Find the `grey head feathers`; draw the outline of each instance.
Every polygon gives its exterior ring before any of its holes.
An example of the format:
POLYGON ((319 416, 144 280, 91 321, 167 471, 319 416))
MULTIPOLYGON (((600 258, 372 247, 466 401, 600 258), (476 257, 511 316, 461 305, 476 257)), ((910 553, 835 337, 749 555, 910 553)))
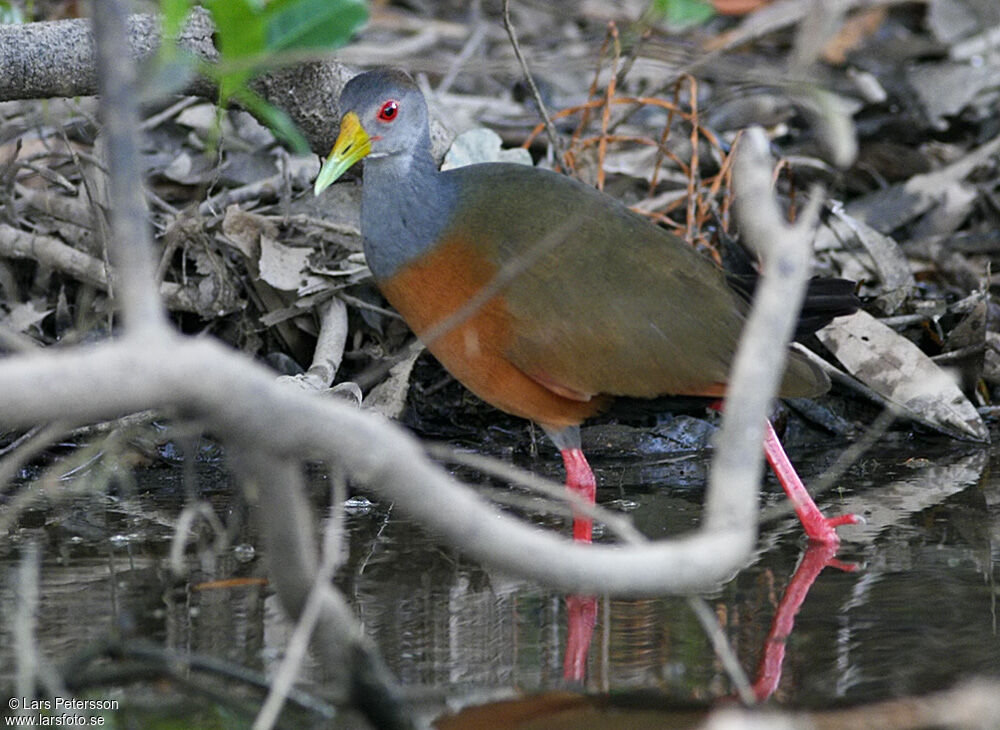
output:
POLYGON ((366 257, 377 282, 386 279, 437 241, 446 227, 457 198, 457 187, 439 172, 431 154, 427 105, 420 90, 406 73, 394 69, 379 69, 356 76, 344 86, 339 105, 341 114, 353 111, 372 140, 371 151, 364 163, 361 224, 366 257), (380 117, 380 111, 390 102, 395 102, 395 112, 390 121, 380 117))

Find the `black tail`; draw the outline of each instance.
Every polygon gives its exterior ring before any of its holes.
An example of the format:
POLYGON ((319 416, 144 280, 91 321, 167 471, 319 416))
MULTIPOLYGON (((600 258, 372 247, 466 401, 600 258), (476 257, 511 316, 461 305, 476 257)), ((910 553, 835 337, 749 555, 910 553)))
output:
POLYGON ((855 313, 861 304, 856 292, 856 283, 846 279, 827 277, 814 277, 808 281, 803 307, 800 313, 795 332, 795 339, 805 338, 830 323, 834 318, 855 313))
MULTIPOLYGON (((794 339, 801 340, 825 326, 836 317, 853 314, 860 307, 860 301, 855 292, 856 284, 851 280, 829 277, 814 277, 808 281, 804 302, 796 327, 794 339)), ((739 275, 727 273, 727 281, 733 289, 748 300, 752 300, 758 277, 754 275, 739 275)))

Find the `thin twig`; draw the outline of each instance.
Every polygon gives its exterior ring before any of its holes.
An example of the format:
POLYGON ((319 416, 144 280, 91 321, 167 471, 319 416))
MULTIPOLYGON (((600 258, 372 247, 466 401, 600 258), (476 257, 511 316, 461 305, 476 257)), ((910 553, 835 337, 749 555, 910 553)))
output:
POLYGON ((299 616, 292 634, 285 648, 285 653, 270 685, 268 695, 253 724, 253 730, 271 730, 276 723, 304 663, 311 638, 323 611, 327 591, 333 590, 330 584, 337 569, 341 563, 339 550, 340 534, 337 520, 330 520, 325 531, 322 559, 304 607, 299 616))
MULTIPOLYGON (((66 677, 69 691, 78 692, 104 686, 118 686, 141 680, 166 680, 183 691, 218 702, 220 706, 242 714, 248 712, 248 705, 242 698, 242 693, 215 689, 216 684, 205 679, 215 679, 238 684, 243 688, 263 690, 269 687, 270 679, 266 674, 217 657, 165 648, 139 639, 124 640, 104 639, 93 643, 71 657, 60 669, 66 677)), ((325 700, 299 689, 293 689, 287 699, 299 708, 328 720, 336 717, 336 708, 325 700)))
POLYGON ((565 151, 539 91, 518 43, 516 32, 510 19, 509 8, 509 0, 503 0, 503 23, 512 45, 516 57, 522 69, 523 74, 544 121, 545 127, 554 151, 557 164, 563 165, 565 151))
POLYGON ((137 64, 121 62, 129 57, 128 15, 124 4, 118 0, 106 0, 93 6, 93 20, 98 76, 98 89, 102 99, 100 110, 108 153, 108 194, 113 206, 111 213, 111 234, 107 250, 120 280, 116 288, 121 297, 120 305, 130 332, 159 333, 168 328, 164 310, 154 283, 155 270, 152 255, 152 242, 148 227, 148 213, 139 163, 138 120, 138 95, 136 91, 137 64))
POLYGON ((697 596, 687 596, 688 604, 711 643, 714 651, 736 688, 742 702, 748 706, 756 705, 756 699, 750 682, 725 634, 719 625, 717 616, 710 608, 704 598, 697 596))
POLYGON ((69 428, 65 422, 55 422, 44 426, 35 427, 8 447, 0 450, 0 494, 4 493, 4 485, 15 477, 22 467, 55 443, 66 434, 69 428))
POLYGON ((463 46, 456 58, 451 64, 449 70, 441 80, 435 90, 435 94, 443 94, 448 91, 466 62, 481 45, 486 36, 488 25, 480 19, 474 26, 469 38, 463 46))
POLYGON ((609 32, 614 50, 612 74, 607 86, 605 96, 605 102, 602 108, 601 125, 598 145, 597 188, 603 191, 605 178, 604 167, 609 136, 609 128, 611 112, 611 101, 614 97, 616 88, 617 69, 620 58, 620 46, 617 26, 613 22, 609 26, 609 32))
POLYGON ((184 554, 188 542, 188 538, 192 533, 197 520, 202 519, 211 529, 215 538, 212 554, 219 554, 225 544, 227 533, 225 527, 211 505, 205 501, 197 501, 186 505, 181 512, 176 521, 167 563, 175 576, 184 576, 187 572, 184 562, 184 554))
MULTIPOLYGON (((22 547, 17 573, 17 591, 12 629, 16 662, 16 690, 19 697, 33 697, 35 693, 39 656, 36 634, 40 593, 39 588, 41 558, 38 546, 33 540, 22 547)), ((12 702, 11 707, 17 708, 12 702)))

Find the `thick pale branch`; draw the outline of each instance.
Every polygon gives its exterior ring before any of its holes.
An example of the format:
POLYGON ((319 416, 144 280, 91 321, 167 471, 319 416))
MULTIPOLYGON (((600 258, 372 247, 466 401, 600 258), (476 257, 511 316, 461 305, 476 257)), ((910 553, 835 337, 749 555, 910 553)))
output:
POLYGON ((762 447, 765 420, 783 373, 787 350, 804 294, 811 256, 807 234, 815 220, 816 205, 804 213, 798 226, 790 227, 785 224, 771 190, 771 179, 766 137, 760 129, 750 129, 742 137, 734 168, 734 182, 738 218, 743 236, 762 255, 764 270, 732 369, 721 431, 711 469, 709 490, 706 500, 706 525, 715 529, 738 528, 752 523, 755 536, 757 516, 756 499, 762 462, 762 447))
MULTIPOLYGON (((94 43, 87 20, 66 20, 55 22, 0 26, 0 101, 93 95, 97 93, 94 43)), ((324 155, 329 152, 338 129, 337 100, 343 85, 356 71, 335 61, 309 61, 258 76, 251 84, 254 91, 271 103, 286 111, 303 133, 314 151, 324 155)), ((197 8, 177 41, 183 49, 206 61, 215 61, 219 55, 213 44, 214 29, 208 12, 197 8)), ((132 15, 128 23, 131 54, 137 64, 153 57, 160 42, 159 22, 152 15, 132 15)), ((217 101, 217 90, 212 82, 195 75, 178 91, 217 101)), ((431 126, 435 154, 441 159, 452 135, 435 120, 431 126)))
MULTIPOLYGON (((296 386, 308 391, 322 391, 330 388, 340 367, 348 334, 348 320, 346 304, 338 297, 334 297, 320 309, 320 329, 313 355, 313 362, 306 373, 292 376, 281 376, 280 381, 296 386)), ((360 389, 358 389, 358 398, 360 403, 360 389)))
MULTIPOLYGON (((62 21, 0 25, 0 99, 8 100, 96 95, 98 87, 94 43, 89 21, 84 19, 62 21)), ((159 42, 159 24, 152 15, 134 15, 129 18, 129 38, 133 58, 136 62, 150 57, 156 52, 159 42)), ((207 13, 201 11, 193 15, 180 40, 184 48, 207 60, 217 56, 212 40, 213 27, 207 13)), ((212 86, 204 81, 195 81, 190 93, 202 94, 210 92, 212 86)))
MULTIPOLYGON (((339 463, 355 482, 395 502, 404 511, 456 547, 485 564, 566 591, 620 595, 650 595, 704 591, 728 579, 746 561, 756 535, 756 495, 764 414, 776 389, 795 308, 789 306, 804 283, 809 250, 782 223, 768 192, 768 174, 753 170, 765 157, 763 141, 751 135, 740 171, 749 187, 742 187, 745 231, 756 240, 774 242, 736 363, 721 444, 715 458, 704 529, 670 542, 622 546, 581 546, 503 515, 473 492, 452 481, 441 468, 429 461, 417 441, 394 425, 334 400, 312 397, 277 385, 271 373, 210 340, 192 340, 169 336, 137 346, 127 342, 113 342, 70 351, 29 353, 0 360, 0 421, 12 427, 65 418, 77 421, 98 420, 149 408, 180 409, 184 415, 203 419, 220 438, 243 449, 282 454, 286 459, 323 458, 339 463)), ((261 486, 280 490, 280 484, 261 486)))
POLYGON ((98 420, 151 407, 179 409, 187 415, 204 419, 212 431, 228 442, 294 457, 323 458, 342 464, 355 482, 389 500, 448 542, 487 565, 567 591, 633 595, 650 595, 707 590, 730 578, 747 557, 753 537, 734 538, 733 531, 714 530, 646 546, 583 546, 506 516, 470 490, 454 482, 443 469, 428 460, 418 442, 395 425, 332 399, 317 398, 279 386, 270 372, 210 340, 171 338, 159 343, 112 342, 74 350, 12 356, 0 362, 0 421, 11 427, 64 417, 82 421, 98 420))
MULTIPOLYGON (((728 579, 746 562, 756 536, 756 495, 760 461, 761 425, 778 383, 785 349, 804 282, 809 250, 781 225, 765 184, 752 177, 765 156, 761 140, 753 136, 739 174, 747 179, 744 229, 757 241, 775 240, 737 361, 702 530, 672 541, 612 546, 579 544, 506 516, 430 461, 417 441, 392 424, 332 399, 321 399, 280 386, 271 373, 216 342, 178 337, 168 329, 155 292, 146 214, 137 165, 136 107, 131 64, 121 64, 125 57, 146 58, 155 50, 158 32, 148 18, 132 17, 130 51, 123 42, 127 18, 116 0, 98 3, 95 18, 102 69, 102 116, 109 145, 110 200, 115 228, 109 248, 128 325, 149 335, 67 350, 24 353, 0 361, 0 422, 9 427, 51 421, 92 422, 154 407, 203 421, 237 456, 244 483, 257 493, 265 523, 272 577, 287 611, 298 616, 306 607, 318 573, 313 517, 304 496, 298 463, 320 457, 338 465, 358 484, 386 498, 448 542, 488 566, 566 591, 618 595, 653 595, 710 590, 728 579)), ((85 25, 70 22, 0 29, 0 99, 94 93, 94 44, 85 25)), ((341 597, 330 588, 322 593, 314 643, 329 668, 342 668, 352 698, 385 726, 408 726, 394 706, 392 684, 341 597)), ((258 90, 300 124, 316 149, 323 152, 335 127, 330 118, 346 72, 339 66, 313 63, 259 79, 258 90)), ((182 40, 203 56, 212 57, 210 25, 199 12, 182 40)), ((92 262, 49 245, 81 271, 82 278, 101 285, 106 273, 92 262)), ((342 308, 331 314, 326 344, 343 346, 342 308)), ((327 356, 317 375, 332 376, 338 356, 327 356)))
POLYGON ((105 290, 109 287, 104 261, 74 248, 51 236, 26 232, 8 225, 0 223, 0 256, 14 258, 32 259, 45 266, 69 275, 78 280, 105 290))
MULTIPOLYGON (((30 99, 95 95, 98 91, 94 43, 89 21, 83 19, 16 25, 0 25, 0 100, 30 99)), ((315 151, 328 151, 335 135, 334 112, 340 89, 353 72, 337 63, 303 63, 262 77, 255 82, 255 90, 276 105, 286 110, 303 131, 315 151)), ((219 57, 213 43, 214 27, 207 12, 197 8, 178 39, 179 45, 186 51, 206 61, 215 61, 219 57)), ((153 15, 132 15, 128 22, 130 53, 136 64, 150 59, 156 54, 160 41, 160 24, 153 15)), ((217 99, 216 86, 205 78, 194 76, 178 91, 211 99, 217 99)))

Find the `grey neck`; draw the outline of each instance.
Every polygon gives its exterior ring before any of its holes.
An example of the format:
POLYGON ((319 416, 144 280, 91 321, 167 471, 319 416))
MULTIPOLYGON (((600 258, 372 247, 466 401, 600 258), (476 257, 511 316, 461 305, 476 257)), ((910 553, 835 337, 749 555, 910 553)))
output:
POLYGON ((448 223, 448 211, 453 210, 456 190, 438 170, 429 150, 429 140, 407 153, 367 159, 365 163, 361 213, 361 222, 366 260, 377 282, 388 278, 401 266, 419 255, 435 242, 448 223))

